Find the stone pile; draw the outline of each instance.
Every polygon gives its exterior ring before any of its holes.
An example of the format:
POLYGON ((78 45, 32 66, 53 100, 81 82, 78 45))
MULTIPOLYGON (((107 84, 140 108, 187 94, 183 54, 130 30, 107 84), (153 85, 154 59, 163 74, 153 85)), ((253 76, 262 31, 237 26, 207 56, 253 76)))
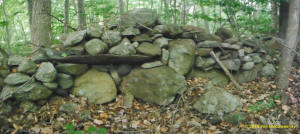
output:
MULTIPOLYGON (((215 86, 225 86, 229 81, 215 60, 211 57, 210 52, 214 51, 225 66, 235 77, 240 83, 245 82, 252 81, 261 76, 273 76, 276 71, 274 65, 275 61, 273 57, 267 53, 279 48, 278 42, 271 38, 260 39, 256 38, 239 41, 233 37, 230 30, 223 28, 219 28, 215 34, 211 34, 204 29, 199 27, 187 25, 183 26, 168 24, 161 24, 158 19, 158 15, 153 11, 149 9, 135 9, 124 14, 117 25, 103 26, 93 26, 85 30, 75 32, 62 39, 62 44, 51 48, 47 48, 41 53, 34 55, 29 59, 18 56, 11 56, 8 60, 9 69, 1 69, 1 76, 0 83, 3 88, 0 95, 1 102, 10 99, 15 99, 21 101, 35 101, 47 99, 53 94, 64 95, 71 93, 77 96, 87 97, 90 102, 97 104, 103 104, 111 101, 116 97, 118 90, 129 96, 131 95, 142 100, 160 105, 166 105, 172 102, 177 94, 180 94, 187 90, 187 84, 186 80, 198 77, 210 79, 215 86), (96 65, 92 63, 86 63, 84 57, 77 61, 76 58, 84 55, 87 61, 92 58, 96 60, 105 60, 108 62, 114 60, 112 63, 119 62, 112 57, 116 56, 122 60, 122 64, 112 64, 96 65), (132 60, 144 56, 148 57, 147 61, 140 60, 137 62, 124 64, 124 60, 132 60), (74 57, 72 61, 67 60, 70 57, 74 57), (61 63, 58 61, 65 61, 70 63, 61 63), (109 57, 104 59, 100 57, 109 57), (83 62, 87 64, 78 64, 83 62)), ((230 112, 240 105, 239 99, 228 93, 221 93, 227 97, 214 97, 218 102, 223 102, 221 98, 232 99, 224 101, 230 103, 236 102, 236 107, 225 108, 224 112, 230 112)), ((209 97, 215 93, 208 93, 194 105, 206 106, 201 103, 213 97, 209 97)), ((198 109, 204 109, 203 112, 216 113, 213 109, 204 110, 207 108, 195 108, 198 109)), ((219 107, 222 103, 216 109, 224 109, 219 107)))

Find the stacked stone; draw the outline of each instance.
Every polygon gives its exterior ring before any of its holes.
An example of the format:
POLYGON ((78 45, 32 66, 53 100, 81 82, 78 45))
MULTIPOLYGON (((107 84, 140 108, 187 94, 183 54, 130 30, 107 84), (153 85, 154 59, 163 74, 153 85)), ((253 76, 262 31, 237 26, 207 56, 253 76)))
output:
MULTIPOLYGON (((30 60, 19 56, 11 56, 8 61, 10 70, 1 70, 0 84, 4 80, 3 88, 0 95, 0 100, 4 101, 10 98, 14 98, 21 101, 34 101, 46 99, 53 94, 65 95, 71 92, 77 96, 87 97, 90 102, 97 104, 102 104, 112 101, 117 96, 117 88, 126 94, 131 95, 144 101, 162 105, 166 105, 172 102, 177 94, 180 94, 187 90, 187 84, 186 79, 191 79, 197 77, 201 77, 210 79, 214 85, 221 86, 227 85, 229 81, 210 54, 213 50, 228 70, 229 69, 239 82, 245 82, 252 81, 261 76, 271 76, 275 74, 274 59, 268 54, 270 50, 278 49, 271 47, 278 46, 278 42, 272 38, 260 39, 255 38, 239 41, 233 37, 230 30, 223 28, 219 28, 215 34, 211 34, 204 29, 199 27, 187 25, 183 26, 159 23, 157 13, 150 9, 136 9, 127 12, 120 19, 119 25, 111 25, 108 27, 98 26, 94 26, 82 31, 77 31, 68 35, 63 41, 63 44, 58 49, 45 48, 44 58, 39 54, 37 59, 34 54, 30 60), (144 55, 152 57, 160 57, 160 59, 141 64, 97 65, 90 64, 64 63, 50 62, 44 59, 49 59, 83 55, 100 56, 105 54, 116 55, 121 56, 144 55), (10 73, 12 69, 14 73, 10 73)), ((236 102, 236 106, 240 105, 239 99, 226 92, 226 97, 215 97, 216 99, 229 98, 233 98, 234 100, 223 101, 230 103, 236 102)), ((237 107, 232 107, 233 109, 225 112, 229 112, 237 107)), ((195 105, 202 105, 200 102, 195 105)))

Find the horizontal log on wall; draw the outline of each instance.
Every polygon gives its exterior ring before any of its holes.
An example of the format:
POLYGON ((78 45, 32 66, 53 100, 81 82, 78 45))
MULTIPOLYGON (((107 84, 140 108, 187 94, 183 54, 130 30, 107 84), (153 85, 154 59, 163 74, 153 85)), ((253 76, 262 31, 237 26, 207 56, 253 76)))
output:
POLYGON ((50 61, 59 62, 69 63, 82 64, 93 64, 97 65, 106 64, 136 64, 143 63, 151 61, 157 60, 160 58, 156 56, 157 57, 142 55, 138 55, 124 56, 108 54, 103 54, 101 55, 94 56, 88 55, 72 56, 61 58, 53 58, 49 59, 50 61))

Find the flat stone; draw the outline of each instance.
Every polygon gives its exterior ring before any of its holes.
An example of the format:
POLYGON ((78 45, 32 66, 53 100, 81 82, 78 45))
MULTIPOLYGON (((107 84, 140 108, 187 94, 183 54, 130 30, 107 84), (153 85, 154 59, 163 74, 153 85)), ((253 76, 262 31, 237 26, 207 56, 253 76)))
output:
POLYGON ((60 72, 65 73, 71 75, 80 75, 84 73, 88 70, 88 66, 85 64, 71 64, 67 63, 65 64, 60 64, 56 66, 57 70, 60 72))
POLYGON ((34 74, 36 72, 37 68, 37 63, 36 65, 33 61, 29 60, 24 60, 24 62, 23 60, 19 66, 18 66, 17 70, 22 73, 30 74, 34 74))
POLYGON ((31 79, 28 75, 20 73, 12 73, 8 75, 4 80, 5 83, 9 85, 17 85, 22 84, 30 80, 31 79))
POLYGON ((140 53, 147 55, 153 56, 160 55, 161 55, 161 50, 159 46, 156 46, 152 44, 147 42, 143 42, 142 45, 141 43, 137 49, 137 52, 140 53))
POLYGON ((143 68, 152 68, 160 66, 161 66, 164 64, 160 61, 155 61, 153 62, 145 63, 140 66, 143 68))
POLYGON ((211 51, 214 49, 210 48, 196 48, 195 52, 196 50, 196 55, 201 56, 209 56, 211 51))
POLYGON ((9 57, 8 60, 8 65, 10 66, 14 66, 18 65, 22 63, 23 60, 24 62, 24 57, 17 55, 13 55, 9 57))

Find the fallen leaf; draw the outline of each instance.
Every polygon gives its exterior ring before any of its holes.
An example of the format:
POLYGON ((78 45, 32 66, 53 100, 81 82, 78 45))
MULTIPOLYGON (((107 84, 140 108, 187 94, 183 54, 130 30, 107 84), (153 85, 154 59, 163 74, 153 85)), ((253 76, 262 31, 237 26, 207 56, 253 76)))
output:
POLYGON ((284 109, 284 114, 285 114, 289 111, 290 107, 286 105, 283 105, 282 108, 283 111, 284 109))

